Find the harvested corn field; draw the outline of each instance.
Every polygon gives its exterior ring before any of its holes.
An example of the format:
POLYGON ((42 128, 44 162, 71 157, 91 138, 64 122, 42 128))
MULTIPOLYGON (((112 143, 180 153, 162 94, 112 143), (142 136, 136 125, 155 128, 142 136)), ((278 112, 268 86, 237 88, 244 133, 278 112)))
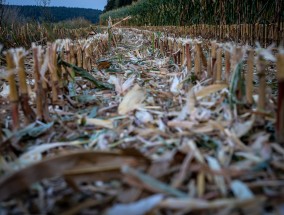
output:
POLYGON ((267 48, 244 46, 239 46, 233 43, 220 43, 214 40, 179 38, 156 32, 131 28, 117 28, 110 23, 104 33, 90 36, 86 39, 74 40, 64 39, 42 46, 34 44, 31 50, 17 49, 6 50, 2 55, 6 65, 1 67, 1 90, 0 94, 1 110, 1 154, 0 205, 2 214, 137 214, 283 214, 283 196, 284 126, 283 99, 284 53, 282 49, 271 46, 267 48))

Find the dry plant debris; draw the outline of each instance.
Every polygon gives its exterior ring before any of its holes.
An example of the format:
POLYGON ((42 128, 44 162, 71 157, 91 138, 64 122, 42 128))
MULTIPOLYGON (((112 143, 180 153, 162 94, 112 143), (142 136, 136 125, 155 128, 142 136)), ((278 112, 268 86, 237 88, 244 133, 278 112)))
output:
MULTIPOLYGON (((283 93, 269 87, 276 83, 275 56, 270 49, 257 48, 253 53, 250 48, 207 41, 168 37, 162 34, 134 29, 111 28, 109 34, 97 34, 86 40, 75 41, 61 40, 44 48, 33 46, 33 54, 23 50, 6 52, 10 63, 7 68, 1 68, 1 131, 0 140, 1 153, 0 204, 1 214, 132 214, 283 214, 284 174, 283 170, 284 148, 276 138, 275 134, 277 95, 283 93), (11 58, 26 56, 27 88, 20 93, 28 98, 31 109, 26 110, 30 115, 18 110, 21 103, 16 95, 12 96, 12 110, 7 98, 10 92, 9 84, 23 83, 15 77, 17 65, 13 65, 11 58), (248 83, 244 76, 256 84, 248 83)), ((277 59, 283 59, 283 54, 280 50, 277 59)))

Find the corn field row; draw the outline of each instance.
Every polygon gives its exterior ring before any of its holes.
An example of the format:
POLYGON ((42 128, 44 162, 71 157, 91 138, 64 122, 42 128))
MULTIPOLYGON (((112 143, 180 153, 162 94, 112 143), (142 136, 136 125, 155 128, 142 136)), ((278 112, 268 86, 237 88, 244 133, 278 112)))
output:
MULTIPOLYGON (((32 76, 35 81, 34 90, 36 93, 35 106, 36 104, 36 113, 34 113, 28 104, 28 91, 25 68, 24 67, 25 56, 29 53, 22 49, 11 49, 6 52, 7 72, 7 78, 10 88, 10 101, 12 113, 13 125, 14 130, 20 127, 19 107, 21 103, 22 110, 27 122, 31 122, 36 119, 45 121, 49 121, 48 106, 59 104, 64 97, 64 90, 71 83, 71 91, 76 94, 75 89, 72 89, 72 82, 74 85, 76 75, 80 75, 84 78, 92 82, 96 87, 101 88, 112 89, 113 85, 98 81, 87 72, 92 70, 97 61, 108 49, 110 45, 109 40, 109 35, 105 34, 100 34, 88 39, 71 41, 72 40, 58 40, 54 43, 49 43, 45 49, 40 46, 33 45, 33 72, 32 76), (51 88, 51 94, 47 91, 51 88)), ((283 86, 282 80, 283 76, 283 61, 284 57, 283 50, 272 49, 277 52, 277 58, 260 47, 255 49, 232 45, 229 43, 218 43, 215 41, 206 41, 206 42, 178 37, 170 37, 152 32, 147 30, 131 29, 133 32, 142 34, 151 44, 153 51, 157 51, 163 56, 172 58, 175 64, 180 67, 181 73, 185 68, 187 72, 192 72, 194 80, 201 80, 205 78, 212 79, 212 84, 225 84, 221 86, 229 86, 232 94, 236 94, 236 96, 232 101, 244 103, 251 105, 255 103, 253 96, 253 74, 256 73, 259 79, 258 96, 256 110, 265 113, 267 104, 266 97, 266 67, 277 60, 279 86, 283 86), (246 72, 244 72, 244 64, 246 64, 246 72), (245 83, 245 88, 241 83, 245 83)), ((120 34, 112 34, 111 44, 115 44, 122 39, 120 34)), ((278 122, 283 118, 283 105, 280 97, 279 104, 279 109, 278 122)), ((284 138, 283 133, 279 132, 279 138, 283 142, 284 138)), ((279 97, 284 95, 280 87, 278 93, 279 97)), ((283 131, 283 122, 279 122, 280 130, 283 131)))
MULTIPOLYGON (((254 25, 250 24, 230 25, 206 25, 202 24, 182 27, 176 26, 146 26, 134 27, 139 29, 148 30, 158 32, 162 32, 166 34, 181 37, 188 37, 192 38, 201 37, 205 39, 215 39, 222 42, 228 41, 232 41, 236 43, 249 44, 255 46, 256 41, 266 47, 272 43, 279 44, 283 41, 284 36, 283 23, 281 25, 281 29, 279 32, 277 25, 273 24, 268 25, 262 24, 258 24, 254 25)), ((124 23, 124 27, 127 27, 128 25, 124 23)))
POLYGON ((72 29, 61 28, 56 26, 52 24, 45 24, 47 25, 36 23, 28 23, 21 25, 17 24, 1 28, 0 35, 0 43, 3 45, 5 49, 13 47, 18 47, 22 46, 26 48, 29 48, 32 42, 43 45, 47 43, 47 41, 55 41, 56 39, 63 38, 78 39, 83 37, 93 30, 92 27, 72 29))
POLYGON ((183 1, 165 0, 141 0, 131 5, 102 14, 100 17, 101 22, 105 23, 110 15, 113 18, 120 18, 128 16, 133 16, 132 24, 137 25, 154 25, 158 26, 163 25, 173 25, 180 26, 198 24, 208 24, 212 25, 229 24, 266 24, 277 23, 278 27, 284 18, 283 9, 283 2, 280 0, 273 1, 249 0, 239 0, 227 1, 223 0, 215 1, 209 0, 195 1, 187 0, 183 1))
POLYGON ((207 39, 211 37, 222 39, 232 39, 238 42, 238 40, 254 42, 256 40, 263 42, 276 42, 279 44, 284 37, 284 6, 283 1, 279 0, 274 1, 244 0, 239 0, 227 1, 223 0, 215 1, 210 0, 196 1, 186 0, 188 1, 179 1, 165 0, 161 1, 157 0, 141 0, 131 5, 105 13, 100 16, 100 20, 101 24, 106 24, 109 16, 115 19, 121 19, 128 16, 133 17, 124 25, 135 26, 183 26, 187 34, 196 36, 205 35, 207 39))
MULTIPOLYGON (((158 50, 162 55, 172 57, 175 64, 180 66, 181 70, 185 67, 187 71, 192 71, 197 80, 201 80, 205 77, 211 79, 212 77, 212 84, 218 84, 223 83, 228 85, 234 92, 238 91, 237 100, 251 104, 253 103, 253 74, 257 74, 259 80, 257 108, 260 111, 265 111, 267 102, 266 99, 266 75, 267 67, 275 62, 278 70, 277 77, 280 81, 283 77, 283 50, 274 49, 272 45, 269 47, 271 54, 259 46, 255 49, 244 46, 236 46, 229 43, 218 43, 215 41, 207 41, 187 39, 179 37, 171 37, 151 32, 153 31, 135 29, 135 31, 141 33, 147 37, 149 41, 152 41, 153 48, 158 50), (238 88, 241 86, 240 82, 246 83, 245 84, 243 89, 238 88), (234 84, 237 88, 232 87, 234 84), (243 67, 245 63, 246 68, 243 67)), ((282 90, 279 88, 278 94, 281 96, 282 90)), ((283 113, 278 116, 278 120, 283 117, 283 113)), ((283 134, 281 138, 283 142, 283 134)), ((278 109, 280 110, 284 108, 283 107, 278 109)))
POLYGON ((26 123, 31 123, 37 120, 46 122, 50 121, 48 105, 60 105, 67 87, 72 95, 76 95, 76 90, 73 86, 75 82, 75 76, 79 75, 90 81, 98 88, 112 89, 112 85, 98 81, 85 71, 91 71, 96 61, 108 50, 108 36, 105 34, 99 34, 88 39, 82 39, 73 41, 69 39, 57 40, 53 43, 49 43, 44 48, 40 45, 33 44, 31 53, 23 48, 11 49, 5 52, 7 67, 6 69, 7 73, 6 75, 9 86, 9 98, 11 106, 11 114, 13 125, 13 130, 19 129, 22 123, 19 110, 20 106, 26 123), (33 70, 32 77, 34 80, 33 90, 36 94, 34 101, 36 113, 29 105, 30 101, 28 91, 31 87, 26 84, 29 83, 25 68, 26 58, 29 58, 32 53, 33 70))

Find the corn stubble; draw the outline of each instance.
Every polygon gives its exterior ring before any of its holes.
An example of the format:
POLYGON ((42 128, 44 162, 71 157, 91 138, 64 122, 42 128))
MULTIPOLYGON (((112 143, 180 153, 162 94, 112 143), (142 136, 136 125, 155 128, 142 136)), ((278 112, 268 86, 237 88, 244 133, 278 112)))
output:
MULTIPOLYGON (((35 135, 41 143, 30 149, 23 148, 24 153, 18 158, 22 165, 31 164, 0 179, 0 200, 11 198, 29 188, 31 184, 53 176, 63 176, 68 187, 72 187, 78 191, 76 195, 87 190, 93 193, 100 192, 104 195, 92 195, 93 199, 106 201, 99 206, 107 210, 111 207, 105 196, 123 202, 134 202, 131 207, 139 207, 139 201, 150 201, 150 193, 162 194, 152 208, 161 207, 165 210, 175 209, 182 213, 192 210, 204 210, 231 213, 236 208, 244 213, 259 212, 265 203, 271 203, 264 190, 272 186, 283 185, 282 176, 276 169, 281 168, 283 149, 284 129, 283 86, 284 56, 281 50, 278 51, 276 64, 265 55, 275 55, 268 49, 257 50, 243 46, 199 39, 191 39, 133 28, 127 29, 115 28, 116 24, 111 24, 107 29, 108 33, 93 35, 90 39, 68 40, 59 40, 44 47, 33 44, 32 51, 32 76, 34 80, 33 90, 37 96, 30 100, 25 65, 28 56, 23 49, 9 50, 6 55, 7 67, 7 78, 10 87, 9 100, 11 107, 12 129, 20 133, 37 120, 42 132, 27 132, 26 136, 35 135), (278 91, 277 114, 269 113, 267 109, 276 105, 271 95, 267 95, 266 75, 269 69, 268 64, 277 65, 278 91), (272 125, 273 130, 269 131, 262 129, 265 123, 272 125), (26 127, 21 117, 22 112, 25 117, 25 123, 32 123, 26 127), (75 148, 80 148, 85 151, 69 152, 75 148), (137 147, 140 151, 129 149, 129 145, 137 147), (91 181, 87 186, 81 186, 82 182, 91 181), (253 80, 254 71, 258 76, 258 80, 253 80), (267 176, 273 171, 273 180, 267 176), (112 151, 122 146, 123 150, 112 151), (18 184, 18 178, 25 179, 18 184), (113 184, 107 181, 117 179, 113 184), (36 178, 30 173, 37 172, 36 178), (39 160, 34 164, 34 156, 39 160), (149 199, 140 198, 148 195, 149 199), (22 111, 18 110, 21 103, 22 111), (273 124, 276 118, 275 130, 273 124), (272 165, 269 159, 274 159, 272 165)), ((90 202, 84 202, 70 209, 86 208, 90 202)), ((0 140, 8 143, 10 139, 3 135, 0 140)), ((119 207, 129 209, 131 205, 119 205, 119 207)), ((241 31, 248 32, 248 26, 243 26, 241 31)))

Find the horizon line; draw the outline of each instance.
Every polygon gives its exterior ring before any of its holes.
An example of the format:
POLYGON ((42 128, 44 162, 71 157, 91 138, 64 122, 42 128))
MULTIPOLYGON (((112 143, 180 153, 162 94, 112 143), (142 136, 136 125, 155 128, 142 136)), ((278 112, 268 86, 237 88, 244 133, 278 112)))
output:
POLYGON ((65 6, 51 6, 53 5, 48 6, 36 5, 29 4, 25 5, 8 4, 4 4, 2 5, 11 6, 28 6, 43 7, 61 7, 72 8, 87 9, 96 10, 103 11, 103 9, 92 8, 80 7, 65 6))

